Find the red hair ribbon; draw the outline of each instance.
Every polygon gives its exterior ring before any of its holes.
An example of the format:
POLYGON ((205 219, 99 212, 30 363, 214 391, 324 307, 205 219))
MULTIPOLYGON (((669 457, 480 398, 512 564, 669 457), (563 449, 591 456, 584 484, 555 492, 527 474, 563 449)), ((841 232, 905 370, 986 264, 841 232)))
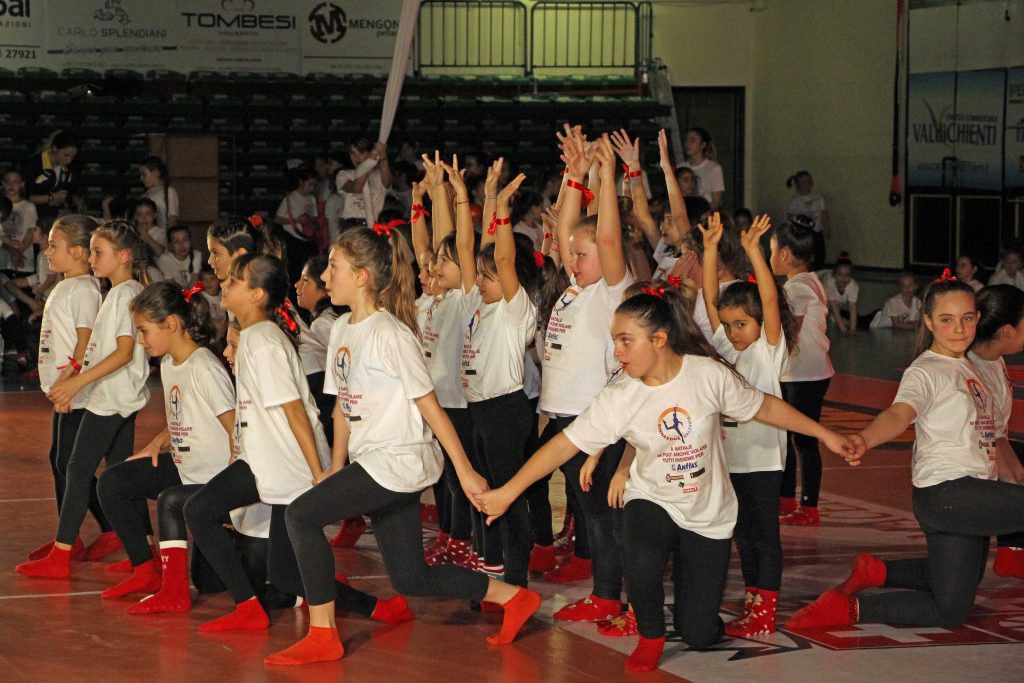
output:
POLYGON ((502 219, 497 218, 496 211, 492 216, 492 218, 488 230, 488 234, 494 234, 497 226, 511 224, 511 217, 502 218, 502 219))
POLYGON ((683 279, 679 276, 668 275, 665 279, 667 284, 672 287, 678 289, 682 287, 683 283, 683 279))
POLYGON ((538 268, 542 268, 545 264, 545 255, 540 251, 534 251, 533 253, 536 264, 538 268))
POLYGON ((376 223, 372 226, 373 231, 379 236, 385 235, 389 238, 391 238, 393 229, 405 223, 405 221, 401 219, 395 219, 387 222, 386 224, 376 223))
POLYGON ((956 276, 953 275, 951 269, 947 267, 943 270, 942 275, 938 278, 933 281, 936 282, 941 282, 951 280, 957 280, 956 276))
POLYGON ((755 276, 753 274, 749 275, 748 274, 747 282, 755 284, 757 284, 757 280, 755 276))
POLYGON ((186 303, 190 303, 192 297, 196 294, 200 292, 204 291, 205 288, 202 281, 198 281, 195 285, 190 288, 186 290, 182 290, 182 294, 186 303))
POLYGON ((654 287, 644 286, 640 289, 642 293, 660 298, 663 298, 665 291, 664 287, 654 287))
POLYGON ((261 215, 257 214, 253 214, 247 219, 251 226, 258 228, 263 225, 263 219, 261 215))
POLYGON ((566 182, 566 186, 579 190, 582 195, 582 208, 586 208, 595 197, 594 193, 588 188, 580 182, 571 179, 566 182))
POLYGON ((431 214, 426 209, 423 204, 413 204, 411 208, 412 212, 410 223, 414 223, 423 216, 428 216, 431 214))
POLYGON ((282 319, 289 330, 294 334, 298 332, 298 326, 290 312, 291 307, 290 302, 286 300, 283 306, 276 309, 275 311, 282 319))
POLYGON ((623 163, 621 166, 626 175, 631 178, 634 177, 638 177, 642 175, 642 170, 631 171, 627 164, 623 163))

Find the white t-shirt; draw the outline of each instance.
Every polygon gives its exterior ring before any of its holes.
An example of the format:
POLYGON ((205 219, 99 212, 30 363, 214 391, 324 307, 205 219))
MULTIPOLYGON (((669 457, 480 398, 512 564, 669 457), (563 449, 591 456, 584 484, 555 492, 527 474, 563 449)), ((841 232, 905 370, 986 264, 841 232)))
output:
MULTIPOLYGON (((693 319, 709 343, 713 343, 714 332, 711 328, 711 325, 703 295, 703 288, 698 290, 693 312, 693 319)), ((722 294, 729 285, 740 281, 738 280, 731 280, 719 283, 719 301, 722 294)))
MULTIPOLYGON (((165 231, 168 226, 167 221, 167 215, 180 216, 179 209, 179 199, 178 194, 173 187, 167 187, 167 200, 165 204, 165 195, 163 183, 147 189, 143 196, 151 200, 156 204, 157 209, 156 224, 165 231), (170 211, 166 210, 169 203, 170 211)), ((161 243, 166 244, 166 235, 161 243)))
POLYGON ((161 380, 163 385, 165 413, 171 440, 171 453, 183 484, 204 484, 228 465, 231 455, 230 439, 217 417, 235 409, 234 387, 223 365, 209 349, 199 348, 179 365, 175 365, 169 353, 161 359, 161 380))
POLYGON ((298 352, 305 374, 308 375, 325 371, 327 362, 327 349, 332 326, 337 317, 332 309, 327 308, 307 326, 301 318, 296 317, 300 332, 299 347, 298 352))
POLYGON ((304 241, 310 241, 305 237, 300 236, 293 226, 292 221, 298 223, 304 215, 315 220, 318 216, 317 207, 317 199, 316 195, 303 196, 297 190, 288 194, 282 201, 277 210, 276 215, 282 222, 282 228, 294 238, 304 241), (289 219, 289 208, 292 216, 289 219))
POLYGON ((729 479, 719 417, 726 411, 738 421, 751 420, 763 404, 763 394, 747 385, 725 365, 713 359, 689 355, 684 357, 680 371, 674 379, 655 388, 628 376, 605 387, 582 414, 563 432, 576 447, 590 455, 623 438, 637 449, 626 486, 625 501, 646 499, 665 509, 677 525, 708 538, 726 539, 731 537, 737 514, 737 501, 729 479))
POLYGON ((383 208, 386 195, 386 190, 382 182, 379 168, 375 167, 369 173, 361 193, 346 193, 342 188, 348 182, 357 179, 357 169, 345 169, 338 172, 336 179, 338 193, 344 200, 342 219, 361 219, 366 220, 368 225, 372 225, 383 208))
POLYGON ((921 319, 922 301, 917 296, 913 297, 909 307, 904 303, 901 295, 897 294, 887 300, 883 307, 873 318, 870 324, 870 328, 892 328, 892 317, 904 321, 916 321, 921 319))
MULTIPOLYGON (((785 464, 787 431, 753 420, 738 423, 725 416, 723 420, 723 437, 730 473, 740 473, 783 470, 785 464)), ((720 326, 713 336, 713 346, 720 356, 732 364, 750 385, 766 394, 781 398, 780 376, 788 355, 785 336, 783 333, 773 348, 768 342, 763 327, 759 339, 742 351, 738 351, 728 339, 724 326, 720 326)))
POLYGON ((421 341, 423 356, 441 406, 447 409, 466 408, 467 402, 462 390, 461 359, 465 323, 462 291, 452 289, 437 297, 428 297, 420 319, 421 341))
POLYGON ((610 331, 612 318, 626 288, 634 282, 628 271, 622 281, 612 287, 603 279, 585 288, 578 287, 572 277, 569 286, 555 303, 548 322, 542 359, 543 379, 539 406, 542 412, 554 415, 579 415, 602 389, 620 366, 614 355, 614 346, 610 331))
POLYGON ((156 265, 159 269, 163 279, 174 282, 184 289, 190 288, 198 279, 203 262, 201 253, 197 250, 192 251, 191 259, 187 256, 180 260, 168 249, 156 259, 156 265))
POLYGON ((203 290, 202 294, 206 299, 209 304, 211 312, 211 318, 216 322, 227 322, 227 314, 221 305, 222 294, 218 293, 217 295, 213 295, 203 290))
POLYGON ((1011 278, 1004 269, 997 269, 988 282, 988 286, 999 284, 1007 284, 1012 285, 1020 289, 1024 289, 1024 270, 1018 272, 1011 278))
MULTIPOLYGON (((168 245, 167 234, 167 230, 159 225, 155 225, 146 232, 152 240, 166 249, 168 245)), ((151 264, 152 268, 156 264, 151 264)))
POLYGON ((827 325, 827 302, 824 289, 815 272, 804 272, 789 278, 783 287, 794 316, 803 318, 796 345, 781 379, 782 382, 815 381, 832 377, 834 373, 828 352, 831 345, 826 333, 827 325))
POLYGON ((332 329, 329 350, 332 370, 325 375, 324 392, 337 395, 350 430, 349 460, 360 464, 380 486, 395 492, 417 492, 438 481, 443 463, 440 448, 414 401, 434 391, 418 340, 411 330, 386 311, 378 311, 356 324, 349 323, 350 314, 342 315, 332 329))
POLYGON ((484 303, 476 285, 462 297, 466 325, 462 348, 461 371, 463 392, 467 401, 471 403, 509 394, 523 388, 525 351, 536 328, 537 308, 521 286, 510 302, 502 298, 491 304, 484 303))
MULTIPOLYGON (((2 229, 7 239, 21 243, 28 231, 36 227, 38 221, 37 210, 33 203, 24 199, 14 203, 12 211, 7 220, 2 223, 2 229)), ((15 268, 13 260, 13 254, 4 247, 0 247, 0 269, 11 269, 25 273, 34 273, 36 264, 33 246, 31 242, 22 253, 23 263, 15 268)))
POLYGON ((805 215, 813 219, 815 223, 814 228, 814 232, 823 232, 823 226, 820 221, 821 215, 826 211, 826 207, 823 197, 814 191, 806 195, 795 195, 790 201, 787 212, 790 216, 801 215, 805 215))
POLYGON ((127 417, 145 407, 149 398, 149 391, 146 386, 149 370, 147 355, 141 344, 136 343, 136 331, 129 308, 130 302, 145 288, 137 280, 128 280, 110 289, 97 314, 83 364, 83 371, 96 365, 116 350, 118 337, 130 337, 133 344, 133 355, 131 361, 114 372, 92 383, 89 398, 84 408, 95 414, 107 417, 116 414, 127 417))
POLYGON ((324 213, 327 221, 328 235, 330 244, 334 244, 340 233, 340 224, 344 207, 344 198, 340 196, 336 193, 332 193, 325 201, 324 206, 324 213))
MULTIPOLYGON (((72 355, 78 340, 77 330, 81 328, 92 329, 102 302, 99 280, 90 275, 83 275, 62 280, 55 285, 44 306, 40 332, 38 369, 41 391, 48 392, 60 373, 59 367, 69 363, 68 357, 72 355)), ((75 409, 84 407, 88 396, 87 388, 74 397, 71 406, 75 409)))
POLYGON ((916 411, 916 434, 912 464, 912 482, 914 487, 920 488, 967 476, 985 479, 996 479, 995 442, 1001 418, 996 412, 991 393, 982 381, 974 366, 965 358, 958 359, 944 356, 928 350, 921 354, 904 373, 893 403, 905 403, 916 411))
POLYGON ((855 280, 851 279, 847 285, 843 292, 839 292, 835 280, 833 271, 826 271, 819 276, 826 293, 826 297, 829 302, 836 301, 842 306, 857 302, 859 294, 859 286, 855 280))
POLYGON ((1009 437, 1009 422, 1013 405, 1013 392, 1005 361, 1002 357, 994 361, 985 360, 972 351, 968 351, 968 358, 992 397, 996 420, 996 438, 1003 437, 1009 437))
POLYGON ((709 159, 705 159, 700 163, 695 165, 685 161, 680 167, 686 167, 691 169, 698 180, 697 188, 701 196, 710 203, 712 200, 712 193, 717 192, 724 192, 725 188, 722 168, 718 163, 709 159))
POLYGON ((673 270, 680 257, 676 255, 666 252, 657 262, 657 266, 652 276, 652 280, 664 280, 673 270))
POLYGON ((269 504, 288 504, 311 487, 312 475, 282 407, 286 403, 301 399, 312 428, 321 464, 326 470, 330 465, 330 450, 297 353, 288 337, 272 321, 263 321, 241 330, 237 352, 236 377, 237 398, 235 438, 238 458, 248 463, 255 477, 261 500, 269 504))

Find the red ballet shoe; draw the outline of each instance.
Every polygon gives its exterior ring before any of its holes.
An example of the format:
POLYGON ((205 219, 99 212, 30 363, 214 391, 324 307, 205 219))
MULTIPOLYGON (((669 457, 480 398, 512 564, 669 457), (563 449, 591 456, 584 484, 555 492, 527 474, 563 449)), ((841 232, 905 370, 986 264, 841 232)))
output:
POLYGON ((592 578, 592 564, 590 559, 583 559, 573 556, 569 562, 554 569, 548 572, 544 575, 543 580, 550 583, 568 583, 586 580, 592 578))
POLYGON ((513 642, 519 631, 529 618, 538 610, 542 600, 540 594, 525 588, 519 588, 516 594, 502 605, 504 612, 502 627, 498 633, 487 637, 486 641, 491 645, 507 644, 513 642))
MULTIPOLYGON (((37 560, 46 557, 50 552, 56 542, 52 539, 31 551, 26 558, 29 560, 37 560)), ((80 537, 76 537, 75 541, 71 549, 71 560, 81 560, 86 548, 80 537)))
POLYGON ((329 628, 310 626, 309 631, 302 640, 286 649, 266 657, 263 662, 268 665, 275 665, 294 666, 317 662, 334 661, 342 659, 344 655, 344 648, 341 642, 336 628, 329 628))
POLYGON ((745 614, 725 624, 725 633, 731 637, 746 638, 752 636, 765 635, 776 632, 776 613, 778 602, 778 592, 759 589, 755 589, 749 608, 745 614))
POLYGON ((565 606, 554 613, 554 619, 566 621, 589 622, 606 621, 616 618, 622 611, 622 605, 620 601, 611 599, 603 599, 594 595, 590 595, 565 606))
MULTIPOLYGON (((133 571, 133 566, 130 559, 126 557, 126 559, 108 564, 105 567, 105 572, 110 573, 128 573, 133 571)), ((153 556, 157 563, 162 563, 160 552, 156 545, 151 545, 150 548, 153 556)))
POLYGON ((634 612, 631 608, 625 612, 611 620, 598 623, 597 629, 599 634, 606 637, 629 637, 639 635, 637 620, 634 612))
POLYGON ((128 609, 128 614, 139 615, 161 613, 174 613, 187 612, 192 606, 187 574, 187 549, 179 547, 160 548, 161 568, 161 585, 156 593, 145 598, 128 609))
POLYGON ((44 558, 19 564, 15 567, 15 571, 26 576, 41 578, 68 578, 70 574, 70 550, 59 548, 55 544, 44 558))
POLYGON ((528 571, 536 573, 544 573, 553 570, 556 566, 555 550, 554 545, 543 546, 535 544, 531 552, 528 567, 528 571))
POLYGON ((625 663, 625 670, 631 672, 647 672, 657 669, 660 658, 663 651, 665 640, 664 636, 652 639, 645 638, 641 636, 637 646, 634 651, 630 654, 625 663))
POLYGON ((102 559, 113 553, 123 549, 123 546, 115 531, 102 532, 99 537, 85 549, 84 558, 87 561, 97 561, 102 559))
POLYGON ((131 576, 114 586, 103 591, 101 595, 102 599, 116 599, 132 593, 139 592, 149 594, 155 593, 161 589, 162 583, 159 564, 154 560, 150 560, 145 563, 134 568, 131 576))
POLYGON ((363 517, 357 517, 341 521, 338 533, 330 542, 333 547, 340 548, 349 548, 353 547, 366 530, 368 525, 363 517))
POLYGON ((998 547, 993 568, 995 573, 1000 576, 1020 579, 1024 579, 1024 548, 1010 547, 998 547))
POLYGON ((407 601, 403 595, 396 595, 391 598, 385 600, 377 599, 376 605, 371 615, 373 620, 389 624, 396 624, 411 621, 415 618, 408 605, 407 601))
POLYGON ((791 513, 797 510, 798 504, 795 497, 779 497, 779 504, 778 513, 780 517, 791 513))
POLYGON ((849 595, 853 595, 867 588, 883 586, 885 581, 887 572, 886 564, 869 553, 859 553, 855 558, 849 577, 835 588, 840 592, 849 595))
POLYGON ((792 512, 779 518, 779 525, 804 526, 819 526, 820 522, 820 514, 816 507, 801 506, 792 512))
POLYGON ((859 605, 856 597, 841 592, 835 589, 829 589, 813 602, 797 611, 786 623, 786 629, 799 629, 840 625, 850 625, 858 623, 859 605))
POLYGON ((263 630, 269 628, 269 620, 265 611, 256 598, 252 598, 236 605, 235 611, 208 622, 202 624, 197 628, 201 632, 218 632, 234 630, 263 630))

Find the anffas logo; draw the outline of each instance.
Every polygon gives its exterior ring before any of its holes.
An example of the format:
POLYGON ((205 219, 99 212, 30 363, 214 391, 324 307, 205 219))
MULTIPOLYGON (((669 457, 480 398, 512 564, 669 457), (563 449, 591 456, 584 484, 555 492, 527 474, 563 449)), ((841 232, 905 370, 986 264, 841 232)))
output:
POLYGON ((347 31, 347 18, 343 10, 335 4, 326 2, 316 5, 309 15, 309 26, 311 35, 319 42, 327 44, 336 43, 344 37, 347 31))
POLYGON ((131 19, 127 12, 121 6, 121 0, 105 0, 103 8, 94 11, 94 19, 101 21, 115 21, 123 25, 131 23, 131 19))
POLYGON ((177 385, 173 385, 169 394, 168 402, 173 420, 177 422, 180 421, 182 412, 182 402, 180 389, 177 385))
POLYGON ((342 347, 337 350, 334 366, 335 380, 346 383, 351 372, 352 358, 350 350, 346 347, 342 347))
POLYGON ((558 312, 568 307, 579 294, 579 290, 573 287, 568 287, 563 293, 555 304, 553 311, 558 312))
POLYGON ((982 385, 974 379, 967 379, 967 385, 968 393, 970 394, 976 406, 980 410, 984 410, 986 406, 986 399, 982 385))
POLYGON ((661 436, 667 440, 685 442, 685 438, 690 435, 692 428, 692 421, 688 413, 677 405, 664 411, 659 415, 658 422, 658 429, 661 436))
POLYGON ((0 17, 6 16, 13 17, 29 18, 31 15, 31 0, 0 0, 0 17))

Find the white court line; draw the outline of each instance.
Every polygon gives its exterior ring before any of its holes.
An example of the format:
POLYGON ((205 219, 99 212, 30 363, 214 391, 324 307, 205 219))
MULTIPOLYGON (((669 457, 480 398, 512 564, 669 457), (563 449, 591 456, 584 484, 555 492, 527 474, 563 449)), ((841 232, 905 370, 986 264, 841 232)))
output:
POLYGON ((51 501, 55 499, 47 497, 45 498, 33 498, 11 499, 0 499, 0 503, 28 502, 51 501))
POLYGON ((26 599, 37 598, 68 597, 90 595, 98 595, 103 591, 85 591, 83 592, 62 593, 46 594, 15 595, 7 596, 0 596, 0 600, 26 599))

